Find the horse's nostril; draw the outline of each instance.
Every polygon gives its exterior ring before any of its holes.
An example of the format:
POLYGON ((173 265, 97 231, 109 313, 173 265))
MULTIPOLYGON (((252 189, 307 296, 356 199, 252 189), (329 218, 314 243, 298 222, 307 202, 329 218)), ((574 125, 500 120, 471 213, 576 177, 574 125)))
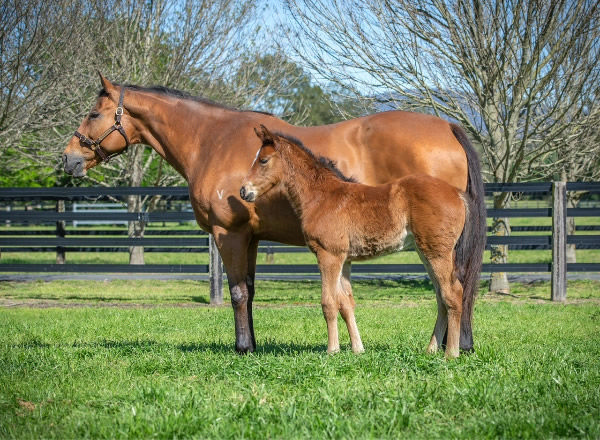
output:
POLYGON ((243 185, 240 190, 240 197, 245 200, 246 192, 245 188, 243 185))

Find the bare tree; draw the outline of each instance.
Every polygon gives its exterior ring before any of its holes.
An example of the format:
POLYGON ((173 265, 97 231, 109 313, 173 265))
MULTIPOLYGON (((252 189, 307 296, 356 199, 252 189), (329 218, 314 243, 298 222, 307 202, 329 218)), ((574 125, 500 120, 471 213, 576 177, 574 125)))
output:
MULTIPOLYGON (((583 124, 575 123, 566 129, 560 138, 555 139, 555 143, 560 144, 559 151, 563 152, 567 149, 567 154, 560 154, 550 163, 556 174, 560 176, 561 181, 597 181, 600 177, 600 106, 596 103, 589 103, 586 117, 583 124)), ((577 191, 568 191, 567 196, 567 208, 577 207, 585 192, 577 191)), ((567 263, 576 263, 576 244, 567 244, 567 263)), ((567 217, 567 235, 575 235, 575 217, 567 217)))
MULTIPOLYGON (((557 170, 552 161, 578 145, 554 142, 575 126, 585 127, 590 114, 589 103, 597 101, 600 72, 597 63, 600 54, 599 5, 593 0, 522 1, 518 0, 365 0, 361 1, 289 0, 289 11, 294 23, 288 33, 295 37, 290 43, 298 57, 324 78, 359 91, 369 90, 373 100, 390 107, 430 112, 459 121, 480 147, 489 180, 496 182, 511 182, 551 177, 557 170)), ((505 274, 493 274, 490 287, 491 291, 509 291, 505 274)), ((508 234, 510 228, 507 219, 495 219, 495 234, 508 234)), ((494 208, 506 207, 510 201, 508 193, 494 195, 494 208)), ((507 256, 505 247, 492 249, 492 262, 504 262, 507 256)))

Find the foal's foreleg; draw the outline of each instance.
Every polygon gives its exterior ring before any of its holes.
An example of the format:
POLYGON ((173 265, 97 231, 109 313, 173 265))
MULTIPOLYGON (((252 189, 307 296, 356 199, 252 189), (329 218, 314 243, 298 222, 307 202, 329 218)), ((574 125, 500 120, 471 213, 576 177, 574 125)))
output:
POLYGON ((351 342, 353 353, 362 353, 364 350, 360 335, 358 330, 354 313, 355 303, 350 282, 350 262, 346 261, 343 266, 341 281, 341 290, 338 295, 340 307, 340 312, 347 326, 351 342))
POLYGON ((323 251, 318 251, 317 256, 321 275, 322 287, 322 296, 321 303, 324 316, 327 324, 328 338, 328 344, 327 353, 337 353, 340 350, 337 323, 337 317, 339 310, 338 292, 340 284, 342 266, 344 259, 333 255, 323 251))

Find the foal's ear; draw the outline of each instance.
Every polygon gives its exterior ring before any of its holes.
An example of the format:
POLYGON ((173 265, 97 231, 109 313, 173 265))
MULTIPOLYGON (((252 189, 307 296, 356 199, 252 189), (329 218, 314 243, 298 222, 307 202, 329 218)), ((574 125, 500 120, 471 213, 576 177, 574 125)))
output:
POLYGON ((274 144, 274 137, 272 133, 263 125, 261 124, 259 129, 255 128, 254 129, 254 130, 256 134, 261 140, 263 144, 263 145, 268 144, 274 144))

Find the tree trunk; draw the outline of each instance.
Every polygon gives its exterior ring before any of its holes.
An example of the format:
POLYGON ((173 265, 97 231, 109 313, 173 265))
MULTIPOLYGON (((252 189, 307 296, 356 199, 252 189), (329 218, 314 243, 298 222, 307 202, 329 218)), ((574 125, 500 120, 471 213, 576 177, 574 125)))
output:
MULTIPOLYGON (((495 293, 501 293, 508 294, 510 290, 506 272, 492 272, 490 275, 490 282, 489 291, 495 293)), ((502 264, 508 262, 508 245, 495 245, 491 247, 491 264, 502 264)), ((496 236, 510 236, 510 224, 508 218, 493 218, 492 233, 496 236)), ((494 208, 497 209, 508 207, 508 201, 506 201, 502 194, 498 195, 494 194, 494 208)))
MULTIPOLYGON (((141 145, 134 145, 129 148, 130 161, 129 161, 131 173, 130 186, 134 187, 141 186, 143 174, 143 151, 144 147, 141 145)), ((128 236, 131 238, 143 238, 146 224, 142 221, 129 221, 128 228, 128 236)), ((129 246, 129 264, 144 264, 144 250, 143 246, 129 246)), ((130 195, 128 198, 128 212, 141 212, 143 208, 141 196, 137 195, 130 195)))

